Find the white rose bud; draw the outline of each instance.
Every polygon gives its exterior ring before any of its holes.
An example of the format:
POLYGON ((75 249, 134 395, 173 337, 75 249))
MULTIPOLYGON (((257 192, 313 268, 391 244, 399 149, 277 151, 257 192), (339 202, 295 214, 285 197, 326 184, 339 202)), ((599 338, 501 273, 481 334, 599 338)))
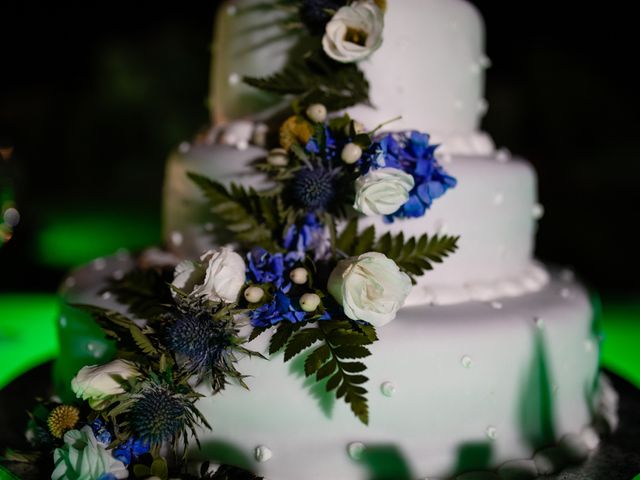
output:
POLYGON ((308 107, 306 111, 307 116, 312 122, 319 123, 323 123, 327 118, 327 111, 326 107, 322 104, 313 104, 308 107))
POLYGON ((408 275, 400 270, 393 260, 380 253, 370 252, 359 256, 340 261, 331 274, 328 283, 328 290, 338 303, 343 306, 346 315, 351 319, 366 321, 376 327, 382 326, 394 319, 398 310, 404 303, 411 289, 411 281, 408 275))
POLYGON ((356 196, 354 204, 354 208, 358 211, 368 216, 383 215, 388 215, 394 213, 407 202, 409 198, 409 194, 415 183, 413 177, 399 169, 387 167, 370 171, 356 180, 356 196))
POLYGON ((71 388, 78 398, 88 400, 93 409, 98 409, 103 408, 105 400, 114 395, 125 393, 121 383, 131 378, 141 375, 133 363, 123 360, 118 359, 101 366, 86 366, 81 369, 71 381, 71 388))
POLYGON ((250 303, 256 303, 260 301, 264 296, 264 292, 262 288, 255 286, 250 286, 245 290, 244 295, 245 299, 250 303))
POLYGON ((303 311, 308 312, 312 312, 317 309, 321 302, 320 298, 317 294, 313 293, 306 293, 301 296, 300 301, 300 305, 303 311))
POLYGON ((384 23, 382 11, 372 2, 359 2, 352 5, 341 7, 327 24, 325 30, 325 34, 322 40, 323 49, 328 56, 339 62, 348 63, 360 61, 379 48, 382 42, 382 34, 384 23))
POLYGON ((358 145, 354 143, 347 143, 343 148, 341 155, 341 160, 347 164, 352 164, 356 162, 361 158, 363 153, 362 148, 358 145))
POLYGON ((308 279, 308 272, 305 268, 299 267, 291 271, 290 276, 291 281, 296 284, 301 285, 307 283, 308 279))
POLYGON ((288 153, 285 149, 279 148, 275 148, 270 151, 267 157, 267 162, 271 165, 277 167, 283 167, 288 165, 289 161, 288 153))

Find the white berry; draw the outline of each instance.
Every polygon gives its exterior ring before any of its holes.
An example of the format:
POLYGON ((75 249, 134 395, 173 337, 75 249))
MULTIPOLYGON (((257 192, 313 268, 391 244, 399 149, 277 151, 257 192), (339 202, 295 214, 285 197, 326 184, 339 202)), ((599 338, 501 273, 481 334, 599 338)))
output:
POLYGON ((256 303, 260 301, 264 296, 264 292, 262 288, 254 286, 250 286, 245 290, 244 295, 245 299, 250 303, 256 303))
POLYGON ((289 161, 288 155, 286 150, 281 148, 277 148, 270 151, 267 157, 267 162, 271 165, 277 167, 283 167, 287 165, 289 161))
POLYGON ((305 268, 299 267, 291 271, 290 276, 291 281, 296 284, 301 285, 307 283, 308 279, 308 272, 305 268))
POLYGON ((341 158, 344 162, 348 164, 352 164, 356 162, 361 158, 363 153, 362 148, 358 145, 354 143, 349 143, 345 145, 341 153, 341 158))
POLYGON ((319 123, 323 123, 327 118, 327 111, 326 107, 322 104, 312 104, 307 108, 306 113, 307 117, 313 122, 319 123))
POLYGON ((320 304, 321 300, 317 294, 313 293, 307 293, 302 295, 300 299, 300 304, 303 311, 308 312, 312 312, 316 310, 320 304))

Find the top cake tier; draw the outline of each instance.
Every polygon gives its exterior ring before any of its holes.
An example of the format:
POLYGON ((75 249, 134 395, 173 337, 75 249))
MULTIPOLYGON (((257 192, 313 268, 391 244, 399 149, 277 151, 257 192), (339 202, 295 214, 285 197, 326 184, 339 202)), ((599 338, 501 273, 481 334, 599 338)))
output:
MULTIPOLYGON (((403 118, 392 125, 395 130, 415 129, 428 132, 438 140, 458 141, 462 137, 470 138, 478 131, 480 120, 486 109, 486 102, 483 98, 484 72, 489 62, 483 51, 484 29, 481 17, 473 6, 462 0, 398 0, 387 2, 382 47, 359 64, 370 83, 371 107, 362 105, 351 110, 352 115, 369 125, 377 125, 399 115, 403 118)), ((220 123, 249 117, 258 118, 283 103, 283 98, 270 95, 243 84, 242 76, 265 76, 279 70, 284 64, 293 39, 279 21, 286 15, 277 11, 256 9, 261 0, 229 0, 222 5, 217 19, 211 80, 211 102, 214 122, 220 123)))

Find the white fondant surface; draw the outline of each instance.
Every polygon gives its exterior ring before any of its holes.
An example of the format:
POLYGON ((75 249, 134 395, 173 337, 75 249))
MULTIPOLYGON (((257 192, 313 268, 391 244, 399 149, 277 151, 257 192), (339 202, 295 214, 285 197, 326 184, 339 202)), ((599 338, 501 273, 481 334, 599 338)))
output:
MULTIPOLYGON (((384 224, 382 217, 364 217, 360 226, 375 225, 378 235, 388 231, 396 233, 402 231, 406 237, 440 233, 460 235, 459 250, 418 280, 406 305, 426 303, 449 304, 475 300, 487 301, 502 296, 515 296, 538 290, 547 283, 548 276, 544 269, 532 261, 536 220, 533 213, 537 200, 535 172, 525 160, 500 161, 495 156, 468 156, 445 154, 440 161, 448 172, 457 178, 459 184, 437 200, 423 218, 398 220, 392 224, 384 224)), ((185 174, 193 171, 225 183, 236 182, 259 188, 265 188, 265 177, 251 171, 250 162, 266 152, 253 146, 242 150, 230 145, 195 145, 183 152, 174 152, 167 164, 164 195, 164 237, 171 250, 188 257, 197 257, 216 240, 207 229, 210 215, 205 198, 185 174)))
POLYGON ((275 107, 285 105, 286 101, 280 96, 270 94, 249 86, 243 82, 243 76, 260 77, 267 76, 280 70, 286 62, 293 39, 283 27, 281 21, 286 13, 272 9, 266 10, 259 7, 263 0, 232 0, 221 3, 214 28, 213 53, 210 81, 210 104, 212 108, 212 120, 214 124, 243 118, 249 116, 256 118, 275 107))
MULTIPOLYGON (((585 289, 568 276, 554 275, 553 280, 537 293, 491 302, 471 302, 449 306, 420 306, 403 308, 394 321, 378 330, 380 340, 372 346, 372 356, 366 359, 370 410, 370 426, 361 425, 342 401, 337 401, 302 373, 303 356, 285 364, 280 353, 268 360, 244 358, 237 364, 251 390, 232 385, 220 394, 202 399, 197 405, 214 428, 200 433, 203 450, 192 452, 193 456, 247 468, 273 480, 354 480, 371 478, 366 455, 386 454, 405 463, 413 478, 445 478, 455 474, 464 456, 475 450, 485 459, 482 465, 466 462, 465 468, 475 470, 515 465, 513 460, 535 461, 538 471, 559 466, 545 463, 547 456, 567 446, 581 451, 597 447, 597 437, 590 425, 596 411, 615 429, 617 397, 605 381, 597 387, 599 340, 593 328, 592 308, 585 289), (354 459, 350 456, 351 446, 361 444, 365 448, 354 459), (557 443, 558 447, 539 449, 557 443)), ((62 293, 69 302, 93 303, 124 312, 125 308, 99 293, 108 277, 136 264, 124 254, 104 259, 73 272, 62 293)), ((247 346, 265 353, 269 336, 265 334, 247 346)), ((63 328, 60 335, 76 335, 63 328)))
POLYGON ((476 9, 468 2, 461 0, 402 0, 388 3, 386 14, 382 46, 367 59, 358 64, 370 82, 370 98, 374 108, 362 105, 349 109, 353 117, 372 127, 400 115, 401 119, 393 124, 393 130, 416 129, 429 132, 446 142, 447 137, 462 137, 471 135, 478 130, 480 120, 486 111, 486 102, 483 97, 484 87, 484 71, 489 64, 484 52, 484 28, 482 19, 476 9))

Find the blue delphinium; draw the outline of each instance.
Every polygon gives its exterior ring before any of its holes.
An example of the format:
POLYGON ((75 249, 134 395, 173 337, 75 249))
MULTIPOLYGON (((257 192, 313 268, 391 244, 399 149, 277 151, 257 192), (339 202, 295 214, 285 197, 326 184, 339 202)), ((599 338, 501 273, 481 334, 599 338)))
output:
MULTIPOLYGON (((127 441, 114 448, 112 452, 112 456, 126 465, 130 465, 131 461, 144 454, 150 451, 150 447, 149 443, 132 436, 127 441)), ((113 440, 113 435, 108 428, 106 422, 99 418, 90 423, 92 430, 97 441, 105 446, 109 445, 113 440)))
POLYGON ((260 247, 256 247, 251 250, 247 256, 248 264, 247 271, 247 275, 250 280, 256 283, 261 283, 272 284, 279 289, 284 287, 288 282, 288 278, 285 278, 285 259, 282 253, 272 254, 266 250, 260 247))
POLYGON ((133 437, 130 437, 126 442, 115 448, 112 453, 113 457, 128 465, 135 459, 144 454, 150 451, 150 443, 133 437))
POLYGON ((388 134, 377 140, 363 157, 361 164, 363 171, 386 167, 397 168, 411 175, 414 179, 415 184, 406 203, 393 214, 385 216, 385 221, 392 222, 396 218, 413 218, 423 216, 434 200, 442 196, 449 188, 453 188, 457 183, 456 179, 447 173, 437 161, 434 155, 438 145, 429 144, 429 135, 414 131, 388 134))
POLYGON ((287 263, 294 263, 303 260, 308 253, 313 253, 313 258, 317 260, 323 258, 327 252, 330 246, 325 230, 325 226, 319 221, 316 215, 312 214, 306 214, 301 224, 292 225, 287 231, 284 236, 283 245, 286 250, 285 259, 287 263))

